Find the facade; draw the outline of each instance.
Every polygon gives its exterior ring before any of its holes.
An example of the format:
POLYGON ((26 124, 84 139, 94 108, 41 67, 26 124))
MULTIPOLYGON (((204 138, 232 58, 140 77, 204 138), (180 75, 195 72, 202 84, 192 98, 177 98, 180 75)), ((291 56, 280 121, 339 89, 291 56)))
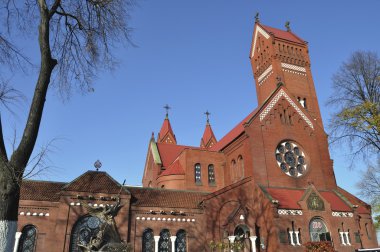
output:
POLYGON ((22 185, 17 242, 18 251, 30 251, 26 248, 33 248, 37 251, 79 251, 76 245, 78 241, 88 241, 97 231, 100 221, 86 215, 82 202, 90 202, 97 205, 114 204, 119 191, 123 206, 115 220, 122 239, 131 243, 135 251, 210 251, 210 241, 241 242, 245 245, 244 251, 305 251, 305 244, 309 242, 329 241, 336 251, 346 252, 361 248, 372 248, 377 246, 377 240, 371 216, 370 206, 338 186, 335 179, 333 164, 329 154, 327 136, 324 129, 311 72, 307 43, 289 30, 285 31, 263 25, 257 21, 254 28, 250 59, 255 80, 259 106, 218 141, 208 120, 199 147, 179 145, 167 114, 157 138, 152 135, 148 148, 142 181, 144 187, 122 187, 105 172, 89 171, 69 183, 34 181, 24 181, 22 185))

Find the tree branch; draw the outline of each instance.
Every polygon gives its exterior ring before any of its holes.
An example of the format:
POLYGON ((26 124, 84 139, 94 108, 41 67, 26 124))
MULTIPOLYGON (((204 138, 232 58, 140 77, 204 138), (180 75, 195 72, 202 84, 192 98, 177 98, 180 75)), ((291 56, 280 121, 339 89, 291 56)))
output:
POLYGON ((4 141, 3 130, 1 119, 1 113, 0 115, 0 155, 1 161, 8 162, 8 159, 6 150, 4 141))

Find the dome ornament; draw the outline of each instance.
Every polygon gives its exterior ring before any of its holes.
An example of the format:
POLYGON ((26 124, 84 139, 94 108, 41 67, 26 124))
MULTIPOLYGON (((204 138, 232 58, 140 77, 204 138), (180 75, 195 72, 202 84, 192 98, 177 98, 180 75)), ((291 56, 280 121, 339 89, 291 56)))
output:
POLYGON ((100 160, 96 160, 94 164, 94 166, 96 169, 96 171, 100 171, 99 170, 102 166, 102 162, 101 164, 100 160))

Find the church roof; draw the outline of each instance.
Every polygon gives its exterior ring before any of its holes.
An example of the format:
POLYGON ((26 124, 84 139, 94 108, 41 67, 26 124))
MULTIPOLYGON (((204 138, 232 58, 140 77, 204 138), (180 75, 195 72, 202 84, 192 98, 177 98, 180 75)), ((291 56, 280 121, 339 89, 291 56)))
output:
POLYGON ((199 149, 198 147, 194 147, 181 145, 168 144, 164 143, 157 143, 158 152, 159 152, 163 167, 169 167, 175 160, 180 154, 183 150, 188 149, 199 149))
MULTIPOLYGON (((121 185, 108 174, 108 173, 100 171, 88 171, 83 174, 74 180, 63 187, 63 190, 68 191, 84 192, 95 193, 99 193, 118 194, 120 191, 121 185)), ((121 194, 128 194, 130 193, 122 189, 121 194)))
POLYGON ((359 206, 357 210, 358 213, 363 214, 371 214, 371 206, 358 198, 345 190, 339 187, 337 187, 337 193, 341 195, 341 197, 342 197, 348 200, 351 204, 359 206))
POLYGON ((165 118, 158 136, 158 142, 163 142, 165 141, 165 137, 169 136, 168 135, 174 138, 174 143, 176 140, 176 139, 173 131, 169 120, 167 116, 166 118, 165 118))
POLYGON ((305 41, 292 32, 290 31, 286 31, 275 28, 268 26, 260 24, 259 24, 264 30, 271 34, 276 38, 278 38, 286 40, 297 43, 305 44, 305 41))
POLYGON ((212 147, 209 149, 212 151, 219 151, 221 150, 229 144, 235 139, 239 136, 244 132, 244 124, 259 110, 257 109, 256 109, 250 113, 246 118, 239 123, 229 132, 212 147))
POLYGON ((20 200, 26 200, 47 201, 51 201, 55 202, 59 201, 60 196, 60 192, 62 188, 66 183, 60 182, 43 181, 29 180, 23 180, 22 183, 20 191, 20 200))
POLYGON ((200 208, 199 204, 207 193, 198 192, 192 191, 186 191, 165 189, 151 188, 127 187, 127 189, 132 195, 131 201, 132 206, 147 207, 154 207, 177 208, 181 208, 196 209, 200 208))
POLYGON ((185 174, 184 170, 181 165, 179 161, 180 160, 176 160, 175 162, 170 165, 167 169, 160 174, 160 176, 177 175, 183 175, 185 174))
MULTIPOLYGON (((298 203, 306 193, 305 189, 281 188, 263 188, 269 195, 271 199, 278 200, 279 202, 279 208, 284 209, 302 209, 298 203)), ((319 191, 320 195, 330 204, 332 211, 350 212, 353 210, 350 206, 350 202, 344 200, 340 195, 333 191, 319 191)), ((358 213, 366 213, 362 211, 358 213)), ((363 207, 362 205, 358 208, 363 207)), ((353 197, 352 195, 347 193, 353 197)))
POLYGON ((211 125, 207 122, 204 132, 204 133, 201 140, 201 147, 207 148, 213 146, 208 146, 208 143, 212 140, 214 140, 214 145, 216 141, 216 138, 213 132, 211 125))

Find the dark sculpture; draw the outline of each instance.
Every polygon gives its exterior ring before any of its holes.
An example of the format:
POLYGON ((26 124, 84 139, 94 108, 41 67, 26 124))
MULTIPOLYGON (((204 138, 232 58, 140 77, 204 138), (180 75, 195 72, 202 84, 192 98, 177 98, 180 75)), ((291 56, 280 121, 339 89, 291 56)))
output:
POLYGON ((86 202, 82 202, 82 206, 86 209, 89 215, 95 217, 99 218, 102 224, 101 225, 98 232, 93 236, 87 244, 79 243, 78 245, 82 250, 84 252, 98 251, 123 252, 128 252, 133 250, 130 245, 121 240, 120 236, 117 230, 116 224, 114 218, 122 207, 120 203, 120 192, 115 205, 107 205, 103 206, 95 207, 91 205, 86 202))

